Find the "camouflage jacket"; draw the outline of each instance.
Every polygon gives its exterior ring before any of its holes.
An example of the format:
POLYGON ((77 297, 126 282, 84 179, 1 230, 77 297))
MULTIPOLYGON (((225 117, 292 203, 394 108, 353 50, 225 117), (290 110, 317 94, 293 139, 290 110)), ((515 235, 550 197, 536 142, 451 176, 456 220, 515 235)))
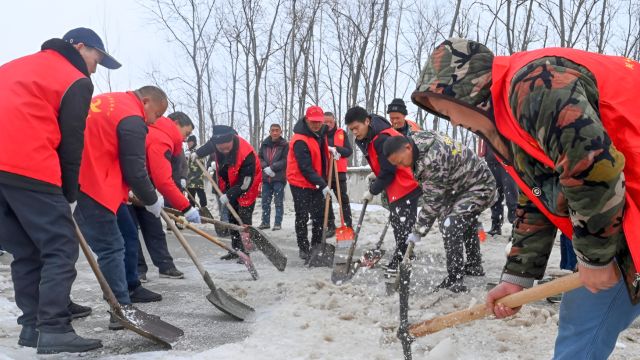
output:
POLYGON ((189 159, 188 162, 188 171, 187 188, 191 188, 204 189, 204 180, 203 173, 199 166, 193 161, 189 159))
MULTIPOLYGON (((589 266, 606 266, 616 257, 622 268, 635 273, 621 227, 625 188, 623 172, 624 156, 615 148, 601 122, 598 111, 599 95, 594 77, 586 68, 560 57, 544 57, 529 63, 514 76, 508 94, 510 107, 521 128, 533 136, 547 156, 555 162, 555 168, 546 167, 515 144, 511 144, 512 165, 529 188, 539 188, 540 199, 553 214, 570 217, 573 224, 573 246, 580 262, 589 266)), ((438 114, 423 100, 429 93, 447 97, 472 109, 492 120, 491 76, 493 55, 489 49, 477 42, 461 39, 450 39, 438 46, 425 65, 418 86, 412 97, 413 101, 426 110, 438 114)), ((542 279, 554 242, 557 229, 526 197, 521 195, 512 240, 513 246, 504 269, 503 279, 507 276, 525 286, 530 286, 535 278, 542 279)), ((497 138, 495 125, 477 120, 473 129, 488 139, 497 138)), ((632 295, 634 285, 628 281, 632 295)))
POLYGON ((414 150, 414 176, 422 188, 422 207, 418 215, 414 231, 422 236, 426 235, 436 220, 451 215, 477 215, 494 203, 497 198, 496 187, 496 182, 485 161, 460 143, 454 141, 447 136, 430 131, 411 132, 411 138, 415 145, 414 150))

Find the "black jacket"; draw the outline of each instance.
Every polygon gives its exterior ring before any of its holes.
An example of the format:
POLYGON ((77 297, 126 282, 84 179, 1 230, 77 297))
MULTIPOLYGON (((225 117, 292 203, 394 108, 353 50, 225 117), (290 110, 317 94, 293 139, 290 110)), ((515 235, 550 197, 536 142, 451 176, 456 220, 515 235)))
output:
POLYGON ((61 140, 57 150, 60 163, 62 185, 61 187, 35 179, 7 172, 0 171, 0 183, 36 191, 51 193, 63 193, 68 202, 74 202, 77 197, 79 187, 78 182, 80 164, 82 156, 84 141, 84 132, 86 120, 93 91, 93 86, 87 66, 80 54, 72 45, 60 39, 53 38, 47 41, 41 45, 41 50, 53 50, 59 53, 75 67, 86 76, 76 81, 67 89, 61 101, 58 116, 58 120, 61 136, 61 140))
MULTIPOLYGON (((310 151, 306 143, 302 141, 299 141, 294 144, 294 154, 298 163, 298 166, 302 174, 307 180, 321 189, 325 188, 327 185, 326 179, 327 175, 326 172, 328 159, 324 151, 321 150, 322 174, 318 174, 313 167, 310 151)), ((303 117, 298 121, 294 127, 293 132, 299 134, 310 136, 317 141, 321 149, 323 149, 326 130, 326 126, 323 126, 318 134, 314 133, 307 125, 303 117)))
POLYGON ((118 145, 120 165, 125 182, 128 184, 134 194, 146 205, 150 205, 156 202, 158 198, 153 184, 149 176, 146 165, 146 146, 145 146, 148 129, 143 118, 139 116, 128 116, 120 121, 116 129, 118 145))
MULTIPOLYGON (((334 146, 334 137, 337 130, 337 126, 332 129, 327 131, 328 146, 335 147, 338 152, 342 158, 346 158, 350 157, 353 153, 353 149, 350 142, 348 138, 345 137, 344 146, 334 146)), ((346 172, 339 172, 339 181, 346 181, 346 172)))
MULTIPOLYGON (((385 188, 391 184, 395 177, 396 167, 390 163, 384 155, 383 149, 384 143, 389 136, 386 134, 380 134, 377 138, 373 145, 376 152, 378 161, 380 165, 380 172, 377 176, 376 181, 371 184, 369 190, 371 194, 376 195, 382 192, 385 188)), ((370 115, 371 121, 368 133, 364 139, 355 141, 355 142, 370 163, 370 160, 367 148, 372 139, 382 131, 391 127, 390 123, 384 118, 373 114, 370 115)))
POLYGON ((286 139, 280 137, 277 141, 273 141, 269 135, 268 137, 264 139, 259 150, 259 155, 262 169, 269 166, 275 173, 275 177, 270 177, 264 173, 262 177, 263 183, 286 182, 286 168, 289 145, 286 139))

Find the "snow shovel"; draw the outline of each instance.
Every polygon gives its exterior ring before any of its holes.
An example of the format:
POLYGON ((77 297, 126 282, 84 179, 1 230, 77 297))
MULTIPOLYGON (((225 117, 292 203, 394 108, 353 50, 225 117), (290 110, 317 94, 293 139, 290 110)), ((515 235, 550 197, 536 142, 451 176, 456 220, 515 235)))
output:
MULTIPOLYGON (((336 248, 350 248, 350 253, 352 253, 351 249, 355 249, 354 242, 354 231, 351 227, 345 226, 343 210, 338 168, 337 166, 337 162, 334 158, 333 165, 336 183, 337 194, 339 206, 339 210, 341 221, 341 226, 336 229, 336 248)), ((349 260, 349 266, 351 261, 349 260)))
POLYGON ((216 287, 209 273, 204 268, 198 259, 195 253, 175 224, 163 209, 161 216, 174 233, 185 250, 194 263, 211 291, 206 297, 208 301, 212 303, 216 308, 236 319, 242 321, 251 315, 255 310, 251 307, 234 298, 222 289, 216 287))
MULTIPOLYGON (((558 278, 554 280, 504 297, 496 301, 511 308, 516 308, 531 302, 539 301, 548 297, 573 290, 582 286, 578 273, 574 273, 569 275, 558 278)), ((467 309, 458 311, 410 325, 408 330, 410 335, 414 337, 420 337, 437 332, 446 328, 484 318, 492 314, 492 311, 487 309, 484 303, 467 309)))
POLYGON ((386 233, 390 225, 390 220, 388 220, 384 227, 381 235, 379 240, 376 245, 376 248, 372 250, 368 250, 364 252, 359 262, 361 267, 373 268, 382 258, 387 250, 381 249, 382 244, 383 244, 386 233))
POLYGON ((192 231, 203 237, 209 241, 228 251, 228 252, 236 254, 246 267, 254 280, 257 280, 259 276, 257 270, 256 270, 250 257, 243 252, 232 248, 227 245, 223 242, 202 230, 196 227, 192 224, 188 222, 184 218, 180 218, 174 215, 169 211, 167 211, 170 218, 175 221, 180 223, 187 228, 192 231))
MULTIPOLYGON (((331 200, 330 194, 327 194, 325 201, 325 205, 321 243, 317 246, 313 247, 309 259, 309 267, 332 267, 335 254, 335 246, 331 244, 327 244, 326 241, 328 226, 328 217, 331 200)), ((330 159, 328 175, 328 187, 331 189, 333 174, 333 158, 331 155, 330 159)))
POLYGON ((331 277, 332 282, 335 284, 340 284, 351 279, 357 270, 357 268, 353 271, 351 271, 351 267, 352 263, 353 255, 355 251, 359 233, 361 229, 366 209, 368 204, 368 200, 365 200, 362 208, 356 228, 354 237, 351 245, 345 262, 336 262, 333 267, 333 271, 331 277))
MULTIPOLYGON (((253 243, 280 271, 283 271, 286 266, 287 258, 285 254, 274 244, 270 241, 265 233, 258 229, 250 225, 245 225, 242 221, 238 214, 228 202, 226 205, 229 211, 243 228, 248 227, 250 238, 253 243)), ((200 160, 196 159, 195 162, 200 167, 207 178, 210 182, 213 188, 219 196, 223 195, 220 189, 200 160)))
POLYGON ((75 228, 76 234, 79 240, 80 246, 87 260, 99 283, 103 293, 111 308, 110 314, 116 317, 120 324, 126 328, 133 331, 138 334, 164 346, 170 349, 184 334, 182 330, 162 320, 158 316, 152 315, 133 307, 129 307, 125 309, 121 306, 112 291, 92 254, 90 249, 75 220, 73 220, 75 228))
POLYGON ((410 242, 404 256, 403 260, 399 265, 398 285, 399 301, 399 313, 400 321, 397 333, 397 337, 401 341, 403 349, 404 359, 407 360, 412 360, 411 344, 415 339, 409 334, 408 329, 409 324, 408 319, 410 282, 411 272, 412 271, 410 259, 413 252, 414 243, 410 242))

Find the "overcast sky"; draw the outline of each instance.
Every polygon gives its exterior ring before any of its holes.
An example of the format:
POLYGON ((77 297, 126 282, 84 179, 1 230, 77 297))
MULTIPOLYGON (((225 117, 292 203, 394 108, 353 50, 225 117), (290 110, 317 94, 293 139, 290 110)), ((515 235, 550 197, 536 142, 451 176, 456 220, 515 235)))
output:
POLYGON ((141 86, 145 78, 144 73, 151 64, 161 68, 161 59, 171 55, 166 53, 167 45, 165 34, 160 34, 157 25, 151 22, 149 13, 135 0, 3 0, 0 15, 0 65, 13 59, 38 51, 44 41, 56 37, 61 38, 68 30, 78 27, 89 27, 98 33, 103 41, 107 40, 107 49, 123 66, 117 70, 109 70, 98 66, 98 71, 93 77, 97 87, 94 93, 105 92, 104 72, 111 71, 113 90, 125 90, 141 86))

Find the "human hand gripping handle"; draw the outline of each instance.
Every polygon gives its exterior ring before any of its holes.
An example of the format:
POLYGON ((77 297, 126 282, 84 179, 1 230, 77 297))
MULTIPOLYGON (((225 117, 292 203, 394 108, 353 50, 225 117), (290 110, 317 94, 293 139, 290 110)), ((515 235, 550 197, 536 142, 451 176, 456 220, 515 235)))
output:
POLYGON ((370 193, 370 191, 366 190, 368 191, 365 191, 361 199, 361 202, 364 203, 365 201, 370 202, 372 202, 374 195, 370 193))
POLYGON ((272 167, 265 167, 263 171, 264 173, 270 177, 274 177, 276 175, 274 171, 270 168, 272 167))
POLYGON ((324 198, 326 199, 327 196, 331 196, 331 197, 333 201, 337 201, 335 194, 333 192, 329 186, 326 186, 326 187, 322 189, 322 193, 324 198))
POLYGON ((508 295, 516 293, 522 291, 524 288, 521 286, 509 283, 503 281, 495 287, 487 294, 486 301, 486 305, 487 311, 492 313, 498 318, 505 318, 513 315, 517 313, 522 307, 511 308, 501 303, 496 304, 496 301, 508 295))
POLYGON ((164 205, 164 201, 163 197, 159 196, 158 195, 158 200, 153 204, 149 205, 145 205, 145 209, 154 215, 155 217, 160 218, 162 209, 164 205))
POLYGON ((334 159, 335 160, 339 160, 341 158, 341 154, 339 153, 335 147, 329 146, 328 149, 329 151, 332 155, 334 159))
POLYGON ((578 259, 578 273, 583 284, 590 292, 594 293, 611 288, 617 284, 621 276, 619 270, 615 261, 611 261, 608 265, 600 267, 595 267, 585 263, 578 259))
POLYGON ((188 211, 184 213, 184 215, 187 221, 191 223, 201 223, 201 218, 198 209, 194 207, 191 207, 188 211))
POLYGON ((408 237, 406 241, 408 242, 406 243, 411 243, 415 244, 421 241, 421 235, 418 233, 412 232, 408 237))

